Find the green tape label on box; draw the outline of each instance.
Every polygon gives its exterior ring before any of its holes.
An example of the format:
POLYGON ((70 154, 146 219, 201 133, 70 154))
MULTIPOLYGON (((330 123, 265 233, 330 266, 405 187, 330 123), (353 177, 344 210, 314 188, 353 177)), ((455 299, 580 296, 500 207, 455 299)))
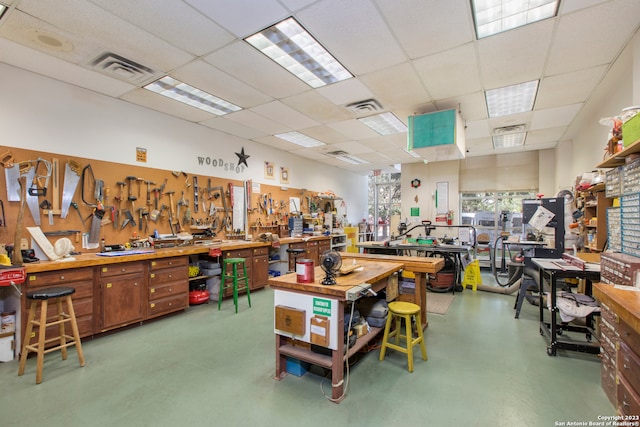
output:
POLYGON ((313 298, 313 314, 316 315, 331 316, 331 306, 332 301, 328 299, 318 298, 313 298))

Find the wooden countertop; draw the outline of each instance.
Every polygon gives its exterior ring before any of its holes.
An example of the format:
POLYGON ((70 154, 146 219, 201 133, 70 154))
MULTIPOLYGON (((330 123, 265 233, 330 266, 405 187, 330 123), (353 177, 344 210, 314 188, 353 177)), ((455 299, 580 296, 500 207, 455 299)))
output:
POLYGON ((602 283, 593 283, 593 295, 596 299, 610 307, 617 315, 621 319, 630 326, 637 332, 640 333, 640 292, 615 288, 613 285, 602 283))
POLYGON ((355 286, 360 284, 367 283, 373 284, 399 270, 403 268, 403 264, 395 262, 380 262, 369 260, 362 260, 357 263, 363 267, 362 271, 355 271, 346 275, 339 275, 337 278, 337 285, 322 285, 321 282, 325 277, 325 273, 321 267, 316 267, 314 271, 315 282, 311 283, 298 283, 296 273, 292 273, 282 276, 269 279, 268 284, 276 289, 284 289, 307 292, 317 294, 345 298, 346 291, 355 286))
POLYGON ((281 244, 287 244, 303 242, 309 241, 313 241, 326 240, 330 239, 331 235, 327 236, 321 236, 299 237, 291 237, 279 238, 280 245, 281 244))
POLYGON ((406 271, 434 274, 441 270, 444 266, 444 258, 411 256, 404 256, 377 254, 365 254, 341 252, 340 254, 343 259, 357 259, 359 263, 362 260, 371 260, 387 262, 394 262, 401 263, 406 271))
POLYGON ((36 263, 25 263, 24 266, 27 274, 40 272, 62 270, 83 267, 87 267, 136 261, 157 259, 170 257, 195 255, 208 253, 211 248, 219 248, 223 251, 241 249, 271 246, 269 242, 247 241, 234 241, 232 240, 210 245, 193 245, 189 246, 157 249, 150 253, 135 254, 109 257, 110 256, 100 256, 95 253, 84 253, 74 256, 75 260, 71 261, 43 261, 36 263))

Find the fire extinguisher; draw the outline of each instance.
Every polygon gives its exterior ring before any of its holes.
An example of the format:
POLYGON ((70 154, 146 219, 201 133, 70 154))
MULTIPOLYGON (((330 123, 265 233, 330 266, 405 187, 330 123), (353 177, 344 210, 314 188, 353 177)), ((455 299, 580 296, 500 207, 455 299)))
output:
POLYGON ((448 211, 447 216, 447 225, 452 225, 453 221, 453 211, 448 211))

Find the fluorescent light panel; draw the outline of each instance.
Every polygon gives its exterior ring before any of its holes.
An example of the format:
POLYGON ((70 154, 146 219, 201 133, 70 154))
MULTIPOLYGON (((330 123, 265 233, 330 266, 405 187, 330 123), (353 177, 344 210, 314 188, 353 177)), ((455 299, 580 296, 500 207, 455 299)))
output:
POLYGON ((410 150, 402 149, 411 156, 415 158, 421 158, 421 156, 419 154, 412 150, 410 150))
POLYGON ((233 112, 241 110, 242 108, 201 90, 168 76, 166 76, 143 87, 144 88, 183 103, 220 116, 233 112))
POLYGON ((510 86, 488 90, 485 93, 489 116, 491 118, 531 111, 536 97, 538 85, 538 80, 510 86))
POLYGON ((407 127, 391 112, 385 112, 385 113, 357 119, 381 135, 388 135, 407 131, 407 127))
POLYGON ((358 157, 351 155, 343 154, 345 155, 342 155, 336 156, 336 158, 347 163, 354 164, 362 164, 369 163, 369 162, 358 157))
POLYGON ((246 41, 293 74, 314 88, 344 80, 353 77, 337 60, 294 19, 291 17, 244 39, 246 41))
POLYGON ((492 137, 493 141, 493 145, 495 149, 504 148, 511 148, 521 146, 523 146, 525 141, 526 135, 526 131, 521 133, 516 133, 504 135, 498 135, 492 137))
POLYGON ((555 16, 558 9, 559 0, 472 0, 472 7, 476 29, 476 34, 478 39, 486 37, 555 16))
POLYGON ((303 147, 307 148, 325 145, 327 145, 323 142, 315 139, 296 131, 279 134, 274 135, 279 138, 303 147))
POLYGON ((3 5, 5 4, 0 4, 0 17, 1 19, 4 13, 7 9, 7 6, 3 5))

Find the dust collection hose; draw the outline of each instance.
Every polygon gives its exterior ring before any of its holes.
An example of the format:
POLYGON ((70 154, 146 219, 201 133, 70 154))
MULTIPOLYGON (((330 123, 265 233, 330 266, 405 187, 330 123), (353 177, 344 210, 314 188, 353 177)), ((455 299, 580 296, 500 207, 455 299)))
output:
MULTIPOLYGON (((507 238, 504 236, 499 236, 495 241, 492 249, 490 252, 490 260, 492 272, 499 287, 483 285, 478 286, 478 289, 485 291, 504 294, 511 294, 519 289, 523 273, 524 262, 521 252, 512 258, 508 270, 508 278, 505 283, 501 282, 496 266, 496 254, 498 243, 507 238)), ((502 258, 505 256, 503 244, 502 258)))

